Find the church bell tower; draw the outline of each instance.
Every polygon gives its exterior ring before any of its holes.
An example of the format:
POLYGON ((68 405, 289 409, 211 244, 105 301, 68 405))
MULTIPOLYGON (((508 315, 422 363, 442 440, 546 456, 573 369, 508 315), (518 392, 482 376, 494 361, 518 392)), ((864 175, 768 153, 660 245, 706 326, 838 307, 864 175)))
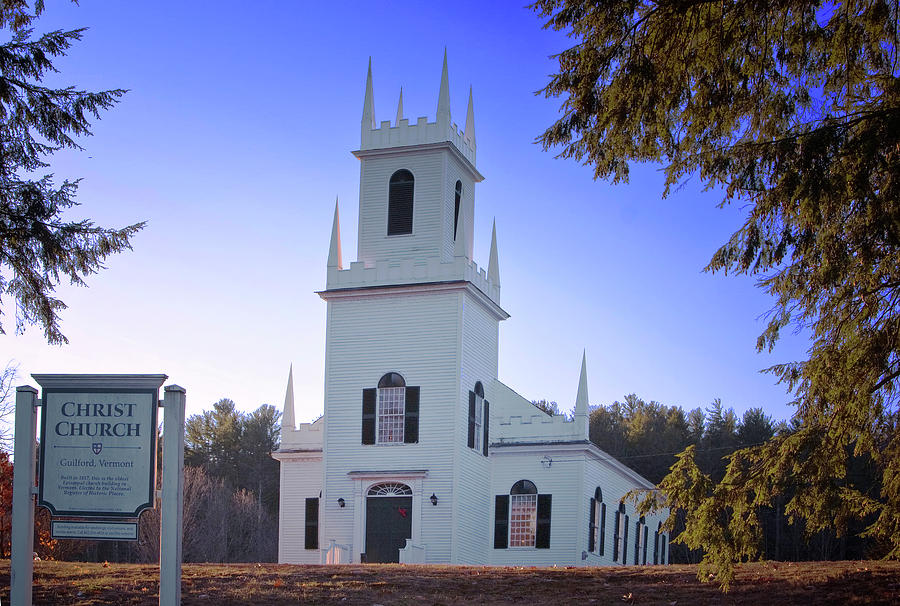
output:
POLYGON ((336 205, 327 265, 326 289, 318 293, 327 303, 324 453, 323 457, 322 534, 351 547, 354 561, 399 561, 398 545, 407 540, 431 562, 473 562, 487 554, 467 554, 457 546, 484 543, 464 534, 451 511, 485 511, 490 505, 485 488, 490 478, 487 456, 489 409, 483 387, 496 379, 499 323, 509 316, 499 305, 500 286, 496 231, 492 236, 487 270, 473 262, 474 186, 484 178, 477 169, 473 102, 470 88, 465 126, 460 130, 451 118, 449 78, 445 51, 435 121, 420 116, 413 124, 405 117, 401 90, 394 121, 376 122, 371 59, 366 79, 359 149, 352 153, 360 160, 358 259, 343 266, 339 213, 336 205), (470 403, 477 391, 477 415, 470 403))

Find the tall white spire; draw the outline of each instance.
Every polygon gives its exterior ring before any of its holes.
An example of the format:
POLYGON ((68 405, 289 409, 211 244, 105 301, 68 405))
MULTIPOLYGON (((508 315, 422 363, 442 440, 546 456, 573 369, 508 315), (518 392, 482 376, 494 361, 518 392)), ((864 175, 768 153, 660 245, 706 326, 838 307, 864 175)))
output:
POLYGON ((494 218, 492 229, 491 243, 488 267, 488 277, 495 285, 499 286, 500 282, 499 263, 497 246, 496 227, 496 221, 494 218))
POLYGON ((476 140, 475 133, 474 112, 473 105, 473 98, 472 87, 470 87, 467 112, 465 125, 464 136, 472 148, 474 148, 476 140))
MULTIPOLYGON (((284 435, 285 430, 292 430, 290 431, 296 430, 295 423, 294 399, 292 373, 292 363, 289 372, 285 397, 283 413, 281 422, 282 432, 282 436, 284 435)), ((282 442, 285 439, 282 437, 282 442)))
POLYGON ((460 210, 457 222, 456 237, 454 248, 454 257, 468 257, 468 235, 466 225, 467 227, 467 205, 464 203, 460 205, 460 210))
POLYGON ((361 123, 361 129, 363 134, 370 130, 374 129, 376 125, 375 120, 372 75, 372 62, 370 57, 369 59, 363 111, 361 123))
POLYGON ((439 124, 443 124, 449 126, 451 122, 450 113, 450 98, 447 59, 447 52, 445 47, 444 52, 443 63, 436 119, 439 124))
POLYGON ((400 122, 403 118, 403 90, 401 86, 400 90, 399 99, 397 109, 396 117, 395 126, 399 126, 400 122))
POLYGON ((588 424, 589 413, 588 394, 586 364, 586 352, 583 351, 583 355, 580 376, 575 405, 574 416, 576 424, 576 430, 580 438, 589 439, 589 422, 588 424))
POLYGON ((333 221, 328 258, 327 267, 332 268, 343 269, 342 262, 342 253, 340 233, 339 213, 338 204, 338 198, 336 197, 335 207, 333 221))

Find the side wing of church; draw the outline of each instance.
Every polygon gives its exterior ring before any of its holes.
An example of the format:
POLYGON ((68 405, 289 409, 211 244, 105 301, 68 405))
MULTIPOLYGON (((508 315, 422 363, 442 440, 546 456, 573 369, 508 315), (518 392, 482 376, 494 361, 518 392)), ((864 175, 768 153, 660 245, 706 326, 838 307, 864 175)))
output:
POLYGON ((445 53, 435 122, 422 117, 413 124, 403 117, 402 94, 394 121, 375 122, 371 62, 367 77, 359 150, 352 153, 360 160, 358 259, 343 266, 339 214, 336 204, 327 267, 326 289, 318 293, 327 304, 324 415, 313 423, 295 425, 292 380, 289 375, 282 426, 281 449, 272 455, 281 462, 279 563, 387 562, 519 565, 579 565, 668 563, 668 536, 661 530, 662 515, 642 517, 622 497, 632 489, 652 489, 653 485, 588 441, 588 398, 586 364, 582 361, 574 418, 547 415, 497 379, 499 323, 509 317, 500 304, 500 273, 495 225, 486 270, 473 261, 474 186, 484 179, 476 167, 476 142, 471 89, 464 130, 451 120, 448 72, 445 53))

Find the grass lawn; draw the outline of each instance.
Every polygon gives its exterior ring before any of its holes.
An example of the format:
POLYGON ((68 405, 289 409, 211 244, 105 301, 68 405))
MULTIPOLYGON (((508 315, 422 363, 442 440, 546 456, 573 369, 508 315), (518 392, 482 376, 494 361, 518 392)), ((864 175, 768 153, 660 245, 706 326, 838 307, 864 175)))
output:
MULTIPOLYGON (((382 565, 308 566, 261 564, 186 564, 183 568, 183 605, 226 605, 268 606, 277 604, 374 605, 542 604, 558 606, 565 604, 639 604, 697 606, 703 604, 803 604, 809 606, 824 604, 900 604, 900 562, 849 561, 845 562, 764 562, 741 565, 729 594, 722 594, 715 583, 700 583, 696 578, 696 567, 687 565, 586 568, 538 568, 382 565)), ((158 605, 159 567, 147 565, 97 564, 35 561, 34 605, 158 605)), ((9 560, 0 560, 0 596, 3 604, 9 604, 9 560)))

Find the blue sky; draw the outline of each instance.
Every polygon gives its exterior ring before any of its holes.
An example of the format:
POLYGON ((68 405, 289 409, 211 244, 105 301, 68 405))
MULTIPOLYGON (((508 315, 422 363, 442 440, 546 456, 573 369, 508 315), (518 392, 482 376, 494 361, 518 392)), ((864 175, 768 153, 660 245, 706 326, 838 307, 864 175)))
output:
POLYGON ((130 92, 97 122, 81 153, 61 152, 51 160, 56 178, 83 178, 73 218, 88 217, 107 227, 147 220, 149 225, 134 238, 134 251, 110 258, 104 271, 88 279, 89 288, 58 288, 69 309, 62 314, 67 347, 46 346, 39 328, 13 336, 10 300, 4 300, 5 336, 0 336, 0 362, 14 358, 20 365, 19 384, 32 384, 30 373, 164 373, 187 390, 188 414, 198 413, 223 396, 232 398, 243 411, 267 402, 281 407, 289 365, 293 364, 298 421, 310 421, 322 412, 325 303, 313 292, 323 288, 334 199, 339 197, 345 262, 356 258, 359 165, 349 151, 357 149, 367 62, 372 56, 376 120, 393 120, 401 85, 406 118, 434 117, 444 48, 448 53, 452 116, 462 126, 470 84, 474 93, 478 169, 487 177, 476 189, 475 261, 486 267, 492 218, 497 222, 503 305, 512 317, 500 326, 500 379, 529 399, 553 399, 566 411, 574 405, 582 350, 587 349, 590 403, 607 404, 630 393, 690 410, 718 398, 738 412, 759 405, 778 420, 790 416, 789 395, 760 369, 804 356, 805 339, 788 334, 772 354, 756 354, 755 342, 772 301, 747 278, 701 273, 712 252, 739 226, 744 208, 717 209, 717 192, 704 192, 696 178, 664 200, 659 166, 634 166, 629 185, 593 181, 592 169, 541 150, 534 140, 557 117, 561 101, 534 95, 556 69, 550 56, 570 44, 564 34, 543 30, 540 18, 517 2, 383 3, 218 2, 214 4, 162 1, 151 3, 82 0, 80 7, 53 0, 36 29, 90 27, 49 82, 89 89, 127 88, 130 92))

